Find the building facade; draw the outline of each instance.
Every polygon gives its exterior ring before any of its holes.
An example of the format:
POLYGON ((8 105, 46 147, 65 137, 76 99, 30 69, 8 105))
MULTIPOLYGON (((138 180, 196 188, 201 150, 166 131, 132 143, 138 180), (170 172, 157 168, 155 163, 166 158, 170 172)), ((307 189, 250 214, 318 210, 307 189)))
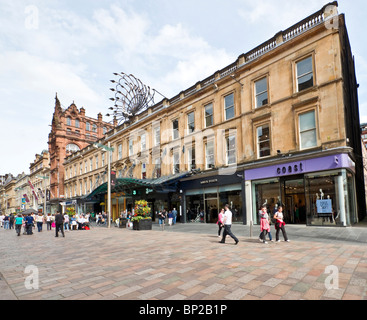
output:
POLYGON ((16 179, 12 174, 8 174, 6 179, 1 189, 0 190, 1 212, 4 214, 9 215, 15 212, 16 212, 16 205, 17 207, 16 198, 16 194, 15 189, 16 179))
POLYGON ((84 108, 78 109, 74 103, 66 109, 62 108, 59 100, 56 95, 55 108, 52 121, 52 128, 48 138, 50 161, 50 203, 52 214, 60 209, 60 202, 63 202, 65 198, 64 181, 64 162, 65 158, 73 153, 86 147, 90 144, 103 137, 105 133, 113 128, 113 125, 103 121, 102 114, 98 114, 97 120, 87 116, 84 108))
MULTIPOLYGON (((40 154, 36 154, 34 162, 30 164, 30 171, 28 183, 29 191, 29 199, 31 208, 35 209, 35 210, 44 214, 47 214, 50 210, 49 205, 47 208, 47 200, 50 200, 50 158, 49 153, 46 149, 40 154)), ((22 199, 23 203, 25 201, 22 199)))
MULTIPOLYGON (((112 192, 112 214, 115 219, 119 212, 132 209, 135 200, 146 199, 154 212, 164 209, 178 208, 180 222, 200 221, 214 224, 217 220, 218 212, 225 204, 229 204, 234 214, 234 222, 246 224, 257 223, 260 206, 266 204, 270 213, 283 204, 287 223, 327 226, 347 226, 355 223, 366 215, 365 192, 359 122, 358 99, 354 65, 343 14, 338 15, 338 2, 333 2, 286 30, 278 33, 271 39, 238 58, 235 62, 170 99, 164 99, 108 133, 97 144, 112 146, 111 159, 112 169, 116 176, 112 192)), ((69 191, 66 197, 83 196, 85 200, 106 205, 106 178, 99 178, 103 172, 107 173, 107 162, 101 150, 90 146, 66 158, 65 167, 69 174, 64 184, 69 191)))

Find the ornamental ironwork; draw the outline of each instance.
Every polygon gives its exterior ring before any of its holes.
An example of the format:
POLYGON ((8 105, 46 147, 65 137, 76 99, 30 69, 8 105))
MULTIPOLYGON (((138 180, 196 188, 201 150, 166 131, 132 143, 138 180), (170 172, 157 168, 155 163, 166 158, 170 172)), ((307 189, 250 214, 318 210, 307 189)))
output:
POLYGON ((114 102, 114 107, 110 107, 109 110, 113 111, 113 114, 108 114, 105 116, 113 116, 117 123, 119 125, 134 118, 138 114, 144 111, 155 104, 155 94, 157 93, 163 97, 158 91, 149 87, 144 84, 132 74, 129 75, 122 73, 113 73, 119 80, 110 80, 116 87, 109 89, 115 93, 115 97, 109 99, 114 102))

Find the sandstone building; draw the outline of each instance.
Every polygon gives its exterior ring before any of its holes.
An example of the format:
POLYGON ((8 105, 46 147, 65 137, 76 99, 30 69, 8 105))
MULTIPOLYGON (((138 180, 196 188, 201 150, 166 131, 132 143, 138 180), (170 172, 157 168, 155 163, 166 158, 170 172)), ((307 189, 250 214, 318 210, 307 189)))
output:
POLYGON ((64 159, 73 153, 84 148, 90 144, 102 138, 106 132, 112 129, 114 126, 102 120, 102 114, 98 114, 98 118, 96 119, 87 116, 84 108, 78 109, 74 103, 70 105, 67 109, 63 109, 57 96, 56 97, 55 108, 52 121, 52 128, 48 139, 50 159, 50 198, 51 212, 53 213, 60 209, 60 203, 65 200, 64 183, 64 159))
MULTIPOLYGON (((281 204, 285 207, 286 222, 310 225, 330 225, 345 226, 353 224, 365 217, 366 211, 357 86, 353 58, 347 32, 344 15, 338 13, 338 3, 333 1, 315 13, 248 52, 239 56, 235 62, 170 99, 164 99, 108 133, 98 143, 112 146, 114 150, 111 154, 112 168, 117 177, 112 189, 112 215, 115 219, 121 211, 132 210, 135 200, 146 199, 154 213, 162 209, 178 208, 180 222, 192 222, 203 212, 203 222, 216 223, 219 209, 227 203, 231 206, 235 222, 247 224, 258 223, 258 209, 265 203, 271 213, 281 204)), ((108 153, 91 145, 65 158, 65 198, 78 201, 80 210, 105 211, 107 199, 106 169, 108 153)))

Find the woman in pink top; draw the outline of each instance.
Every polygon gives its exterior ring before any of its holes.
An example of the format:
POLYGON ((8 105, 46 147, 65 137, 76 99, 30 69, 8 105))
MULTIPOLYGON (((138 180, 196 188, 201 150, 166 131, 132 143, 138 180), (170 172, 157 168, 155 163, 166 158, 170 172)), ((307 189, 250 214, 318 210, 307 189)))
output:
POLYGON ((218 217, 218 221, 217 223, 219 228, 218 231, 218 237, 221 237, 221 231, 223 227, 223 221, 224 209, 222 209, 219 214, 218 217))
POLYGON ((264 244, 267 244, 266 239, 266 234, 270 232, 269 216, 268 215, 266 206, 264 206, 261 208, 260 217, 260 221, 261 233, 260 237, 261 241, 263 241, 264 244))

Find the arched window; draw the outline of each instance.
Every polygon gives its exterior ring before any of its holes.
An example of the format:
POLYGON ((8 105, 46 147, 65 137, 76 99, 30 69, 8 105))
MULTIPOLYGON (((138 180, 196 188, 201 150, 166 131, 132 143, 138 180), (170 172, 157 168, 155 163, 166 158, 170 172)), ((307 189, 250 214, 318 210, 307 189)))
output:
POLYGON ((69 117, 67 117, 67 125, 71 126, 71 118, 69 117))
POLYGON ((70 152, 73 153, 79 151, 80 149, 77 145, 73 144, 68 144, 66 148, 66 152, 70 152))

